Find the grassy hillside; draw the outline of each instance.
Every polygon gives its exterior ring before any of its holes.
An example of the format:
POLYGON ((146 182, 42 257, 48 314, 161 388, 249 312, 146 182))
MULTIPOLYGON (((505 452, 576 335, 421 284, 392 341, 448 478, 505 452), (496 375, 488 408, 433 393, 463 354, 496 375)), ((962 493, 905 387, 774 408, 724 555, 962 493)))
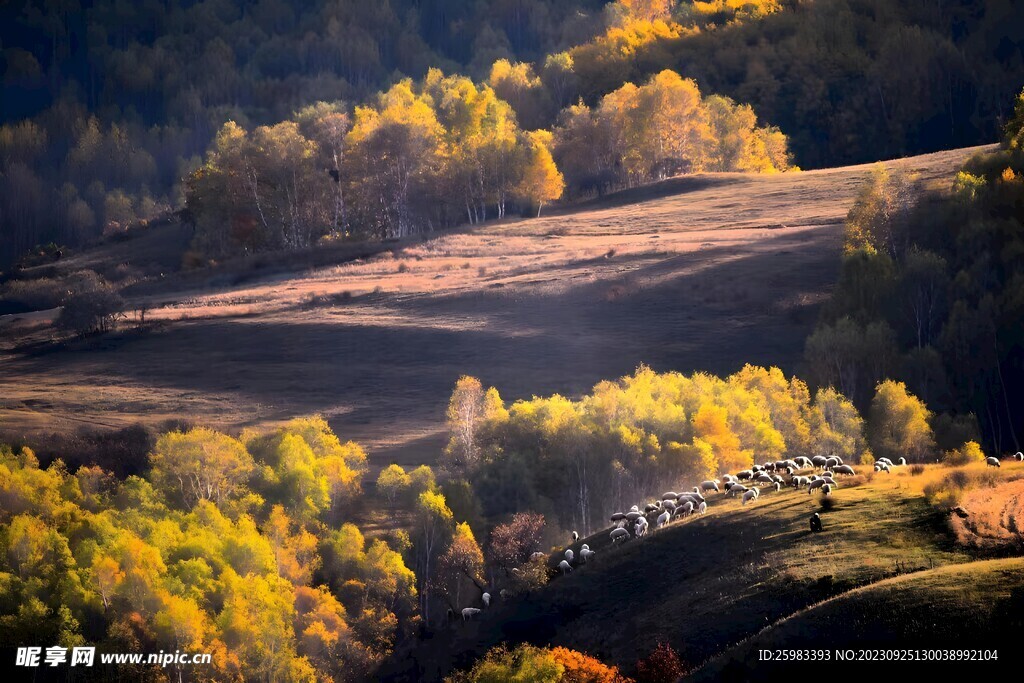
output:
MULTIPOLYGON (((995 649, 1008 643, 1024 624, 1020 613, 1024 603, 1024 558, 1015 557, 947 566, 892 578, 851 591, 801 611, 779 622, 706 664, 687 679, 696 681, 735 680, 763 681, 776 680, 779 675, 818 665, 799 662, 758 662, 758 649, 799 648, 855 649, 896 647, 908 649, 912 648, 995 649)), ((966 662, 966 666, 983 666, 986 672, 1005 665, 1015 651, 1004 649, 999 653, 1003 661, 966 662)), ((949 667, 950 663, 932 664, 928 668, 949 667)), ((919 671, 920 662, 907 663, 919 671)))
MULTIPOLYGON (((171 227, 69 256, 38 274, 51 275, 101 265, 126 272, 124 293, 131 309, 147 305, 146 325, 138 330, 131 314, 118 333, 69 344, 52 342, 55 311, 0 317, 0 431, 19 437, 74 431, 85 425, 102 428, 186 418, 226 429, 278 423, 300 413, 323 412, 337 433, 368 446, 372 465, 432 463, 441 446, 444 404, 460 374, 473 374, 511 399, 537 394, 582 392, 602 378, 627 374, 643 362, 655 369, 704 370, 727 375, 747 362, 797 371, 804 341, 837 274, 843 220, 870 166, 774 175, 717 174, 680 178, 623 193, 574 212, 383 245, 380 252, 329 251, 316 257, 264 255, 227 264, 213 271, 168 272, 162 246, 183 248, 187 241, 171 227)), ((957 150, 900 161, 928 182, 946 187, 971 150, 957 150)))
MULTIPOLYGON (((950 586, 976 569, 997 589, 989 595, 1004 596, 1024 585, 1024 574, 1002 574, 1002 564, 967 564, 975 558, 952 541, 947 514, 930 505, 924 494, 925 485, 941 480, 951 469, 932 464, 916 475, 904 466, 892 474, 860 475, 841 483, 826 510, 819 495, 793 490, 765 493, 758 502, 743 506, 739 501, 712 494, 707 515, 680 522, 618 548, 610 548, 607 529, 581 541, 599 553, 594 562, 565 577, 556 576, 547 587, 522 600, 497 605, 477 622, 459 624, 423 643, 415 653, 401 653, 388 675, 398 680, 430 679, 453 668, 462 668, 493 645, 505 641, 560 645, 577 649, 631 672, 632 664, 664 639, 693 667, 719 654, 725 649, 802 610, 834 596, 847 596, 818 608, 831 615, 829 642, 853 646, 872 623, 895 625, 925 601, 933 587, 950 586), (891 595, 891 579, 918 581, 899 616, 879 617, 892 601, 878 603, 874 598, 891 595), (808 517, 820 510, 825 530, 819 534, 809 532, 808 517), (863 586, 872 586, 875 593, 848 593, 863 586), (951 567, 963 567, 961 573, 948 573, 951 567)), ((905 632, 876 630, 880 640, 915 635, 926 645, 941 632, 941 622, 917 618, 906 620, 905 632)), ((964 629, 949 633, 971 634, 970 646, 980 646, 991 630, 983 612, 964 621, 964 629)), ((1023 465, 1006 462, 995 476, 1004 479, 1024 477, 1023 465)), ((986 595, 986 585, 954 597, 969 605, 986 595)), ((956 601, 935 606, 936 617, 950 612, 956 601)), ((972 465, 966 471, 983 471, 984 465, 972 465)), ((798 629, 801 617, 785 628, 798 629)), ((553 568, 561 549, 550 560, 553 568)))

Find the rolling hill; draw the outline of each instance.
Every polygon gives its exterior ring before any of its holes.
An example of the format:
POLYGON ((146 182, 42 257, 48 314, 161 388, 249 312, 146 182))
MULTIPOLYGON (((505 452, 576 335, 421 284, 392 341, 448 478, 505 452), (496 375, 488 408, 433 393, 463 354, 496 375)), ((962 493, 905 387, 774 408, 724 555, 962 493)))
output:
MULTIPOLYGON (((339 245, 292 256, 263 255, 190 272, 177 269, 189 238, 187 227, 172 223, 74 254, 25 275, 58 275, 87 267, 121 280, 131 308, 147 307, 146 325, 139 329, 130 316, 119 332, 68 344, 52 340, 54 311, 0 316, 0 432, 17 437, 183 419, 231 430, 275 424, 299 414, 323 413, 339 435, 367 445, 374 471, 392 461, 407 465, 433 462, 443 441, 443 410, 455 380, 466 373, 500 388, 506 399, 558 392, 573 394, 646 363, 655 369, 734 371, 747 362, 798 371, 804 340, 837 275, 843 220, 870 165, 771 176, 712 174, 673 178, 537 219, 491 223, 472 230, 377 245, 339 245)), ((930 184, 948 186, 959 165, 976 150, 967 148, 898 161, 930 184)))
MULTIPOLYGON (((764 493, 759 501, 746 505, 717 493, 708 496, 709 513, 674 523, 643 538, 612 548, 607 529, 579 541, 596 550, 597 558, 562 578, 554 569, 562 548, 553 553, 548 563, 553 577, 548 585, 526 597, 497 603, 477 621, 454 624, 409 652, 398 652, 382 676, 389 680, 434 680, 468 664, 498 642, 558 645, 580 650, 632 673, 633 664, 663 641, 677 649, 685 662, 696 668, 695 680, 776 680, 779 673, 799 673, 796 662, 763 667, 755 660, 758 648, 799 647, 851 648, 871 646, 984 648, 1007 644, 1024 608, 1024 560, 979 558, 953 542, 947 514, 930 505, 923 490, 952 471, 944 465, 928 465, 919 474, 905 466, 890 474, 862 474, 845 479, 825 506, 820 496, 793 489, 764 493), (811 534, 807 521, 815 510, 821 513, 825 531, 811 534)), ((998 481, 1024 478, 1024 465, 1007 461, 995 476, 998 481)), ((963 469, 969 473, 985 473, 981 463, 963 469)))

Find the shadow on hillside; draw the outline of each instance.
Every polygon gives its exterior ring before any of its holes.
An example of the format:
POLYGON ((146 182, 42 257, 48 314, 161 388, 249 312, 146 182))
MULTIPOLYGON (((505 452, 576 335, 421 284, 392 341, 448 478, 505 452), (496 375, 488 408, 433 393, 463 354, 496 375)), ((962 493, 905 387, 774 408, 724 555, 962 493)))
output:
POLYGON ((796 292, 822 292, 836 279, 838 242, 829 230, 764 240, 752 248, 711 248, 670 258, 622 257, 615 261, 624 271, 616 278, 565 284, 556 294, 519 287, 444 296, 382 297, 389 310, 405 316, 410 325, 398 326, 310 321, 308 312, 293 322, 220 319, 179 322, 147 334, 126 333, 11 359, 18 377, 51 371, 55 363, 65 376, 86 376, 91 383, 119 383, 219 395, 282 418, 315 410, 326 410, 343 438, 361 437, 372 424, 379 430, 398 423, 441 424, 450 389, 461 374, 472 374, 499 388, 506 400, 556 392, 572 395, 587 390, 598 381, 631 373, 642 362, 658 370, 733 372, 748 362, 796 371, 817 304, 780 306, 780 301, 796 292), (488 321, 484 329, 444 329, 444 323, 470 317, 488 321))

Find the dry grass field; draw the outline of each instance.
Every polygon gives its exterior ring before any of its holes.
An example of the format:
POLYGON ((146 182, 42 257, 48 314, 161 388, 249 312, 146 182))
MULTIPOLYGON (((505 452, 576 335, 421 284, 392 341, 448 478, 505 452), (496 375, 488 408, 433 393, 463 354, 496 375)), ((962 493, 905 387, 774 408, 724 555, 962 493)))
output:
MULTIPOLYGON (((118 332, 69 344, 54 341, 53 311, 0 317, 0 432, 22 436, 181 418, 230 430, 272 424, 300 414, 323 413, 340 436, 364 443, 375 466, 432 462, 441 445, 445 403, 460 374, 475 374, 510 399, 551 392, 575 393, 646 363, 659 370, 731 372, 748 362, 798 370, 805 338, 837 273, 843 219, 870 169, 869 165, 772 176, 717 174, 673 179, 538 219, 502 222, 388 245, 300 268, 267 256, 257 269, 236 273, 225 267, 190 273, 173 273, 187 240, 176 227, 170 257, 145 236, 106 245, 63 259, 59 268, 137 267, 144 262, 163 273, 125 289, 132 307, 149 307, 143 330, 126 320, 118 332)), ((948 186, 957 168, 974 150, 958 150, 897 161, 934 186, 948 186)))

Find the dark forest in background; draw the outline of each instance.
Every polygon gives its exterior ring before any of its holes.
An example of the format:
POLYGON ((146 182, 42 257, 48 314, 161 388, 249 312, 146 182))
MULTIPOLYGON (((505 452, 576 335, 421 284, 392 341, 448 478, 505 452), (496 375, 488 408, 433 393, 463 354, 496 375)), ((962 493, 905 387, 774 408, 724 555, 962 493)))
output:
POLYGON ((1024 81, 1024 16, 1010 0, 758 0, 737 8, 729 3, 652 0, 556 2, 552 0, 393 0, 388 3, 283 0, 95 1, 0 2, 0 222, 0 263, 6 263, 40 243, 81 244, 110 229, 150 220, 183 205, 183 179, 198 166, 216 131, 229 119, 246 127, 276 123, 312 101, 360 102, 404 76, 420 78, 432 67, 486 81, 499 58, 532 65, 505 78, 503 98, 509 98, 524 128, 552 127, 561 109, 582 99, 590 105, 629 80, 639 84, 666 67, 695 79, 703 92, 722 94, 752 106, 763 125, 776 125, 790 137, 795 163, 806 168, 851 163, 996 140, 1010 100, 1024 81))

